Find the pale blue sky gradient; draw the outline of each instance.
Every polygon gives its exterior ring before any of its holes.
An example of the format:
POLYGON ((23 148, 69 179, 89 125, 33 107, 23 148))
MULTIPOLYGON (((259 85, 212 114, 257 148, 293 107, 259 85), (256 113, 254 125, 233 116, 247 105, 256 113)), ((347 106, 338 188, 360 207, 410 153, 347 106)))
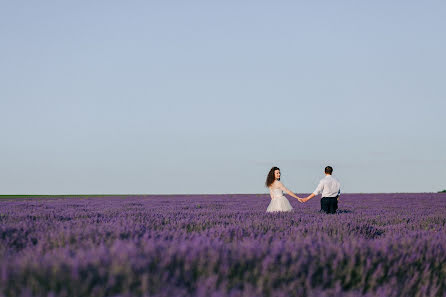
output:
POLYGON ((0 134, 0 194, 147 193, 263 193, 266 174, 272 165, 281 166, 284 184, 296 192, 312 192, 316 186, 325 165, 332 165, 346 192, 428 192, 446 189, 446 116, 446 5, 444 1, 87 1, 2 1, 0 5, 0 134))

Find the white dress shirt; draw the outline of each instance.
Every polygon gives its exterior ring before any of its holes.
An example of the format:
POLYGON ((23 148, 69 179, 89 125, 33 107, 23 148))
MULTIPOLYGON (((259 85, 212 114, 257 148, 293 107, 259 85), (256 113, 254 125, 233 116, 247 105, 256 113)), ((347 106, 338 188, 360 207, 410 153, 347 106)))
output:
POLYGON ((339 195, 340 193, 340 183, 335 178, 330 175, 326 175, 326 177, 322 179, 321 180, 315 191, 313 192, 314 196, 322 193, 322 197, 335 197, 339 195))

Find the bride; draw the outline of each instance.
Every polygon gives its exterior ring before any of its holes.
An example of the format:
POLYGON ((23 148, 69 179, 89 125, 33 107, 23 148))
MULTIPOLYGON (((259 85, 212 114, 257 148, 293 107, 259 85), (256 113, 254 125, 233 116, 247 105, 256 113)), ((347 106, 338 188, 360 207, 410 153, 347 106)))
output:
POLYGON ((267 212, 286 211, 290 211, 293 209, 291 205, 283 193, 284 192, 302 202, 301 199, 292 192, 285 187, 280 181, 280 177, 281 175, 279 167, 272 167, 267 176, 266 182, 266 186, 268 187, 270 191, 271 201, 267 209, 267 212))

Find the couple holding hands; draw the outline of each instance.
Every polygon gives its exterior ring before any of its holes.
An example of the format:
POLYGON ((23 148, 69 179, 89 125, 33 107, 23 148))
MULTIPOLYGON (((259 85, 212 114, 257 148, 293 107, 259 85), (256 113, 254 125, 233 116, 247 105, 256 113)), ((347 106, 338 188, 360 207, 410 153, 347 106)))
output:
POLYGON ((328 213, 335 213, 338 207, 338 201, 340 193, 340 183, 332 175, 333 169, 330 165, 325 168, 325 176, 319 183, 315 191, 305 198, 301 198, 296 195, 285 187, 280 181, 281 174, 279 167, 272 167, 267 176, 266 185, 270 191, 271 201, 267 209, 267 212, 285 211, 291 211, 293 208, 283 193, 283 192, 295 198, 300 202, 303 203, 309 200, 319 194, 322 194, 321 203, 321 211, 328 213))

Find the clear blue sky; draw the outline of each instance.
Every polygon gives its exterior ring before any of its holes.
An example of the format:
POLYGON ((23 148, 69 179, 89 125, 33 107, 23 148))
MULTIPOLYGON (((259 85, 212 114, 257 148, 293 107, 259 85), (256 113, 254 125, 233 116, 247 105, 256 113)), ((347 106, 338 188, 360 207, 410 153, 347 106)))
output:
POLYGON ((0 5, 0 135, 0 194, 139 193, 263 193, 266 174, 272 165, 281 166, 284 184, 296 192, 313 191, 325 165, 332 165, 346 192, 428 192, 446 189, 446 80, 446 5, 443 1, 99 1, 2 1, 0 5))

